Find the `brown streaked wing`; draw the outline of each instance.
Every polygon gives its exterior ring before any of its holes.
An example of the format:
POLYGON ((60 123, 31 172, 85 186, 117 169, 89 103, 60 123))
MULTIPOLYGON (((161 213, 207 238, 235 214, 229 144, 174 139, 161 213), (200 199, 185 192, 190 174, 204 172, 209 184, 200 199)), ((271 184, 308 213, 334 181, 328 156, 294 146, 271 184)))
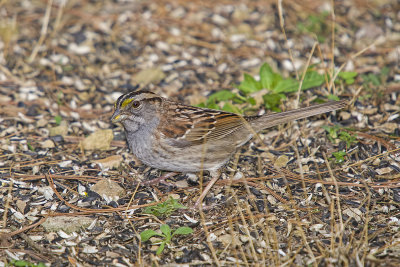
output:
POLYGON ((240 115, 229 113, 221 113, 214 117, 216 121, 215 126, 207 137, 208 140, 217 140, 225 137, 231 134, 237 130, 243 127, 243 119, 240 115))
POLYGON ((177 104, 173 102, 168 101, 167 107, 163 113, 158 129, 165 137, 175 139, 179 139, 183 137, 188 131, 188 130, 192 128, 193 122, 192 118, 187 110, 197 109, 196 108, 188 106, 177 104))
POLYGON ((164 135, 166 137, 175 139, 177 143, 181 143, 181 146, 202 144, 206 140, 211 141, 220 139, 232 133, 243 126, 243 120, 240 115, 216 110, 203 109, 195 107, 181 105, 177 105, 173 108, 169 109, 168 115, 160 125, 160 130, 164 135))

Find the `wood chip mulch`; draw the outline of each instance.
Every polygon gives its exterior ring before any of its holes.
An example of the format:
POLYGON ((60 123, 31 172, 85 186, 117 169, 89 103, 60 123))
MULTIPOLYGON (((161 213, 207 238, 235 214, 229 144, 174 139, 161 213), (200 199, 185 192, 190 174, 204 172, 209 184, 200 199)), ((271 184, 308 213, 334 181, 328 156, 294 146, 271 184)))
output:
MULTIPOLYGON (((398 1, 334 1, 334 17, 330 1, 282 1, 282 10, 277 1, 135 1, 0 1, 0 250, 1 266, 14 266, 23 261, 29 266, 88 266, 175 265, 304 266, 400 266, 400 239, 400 17, 398 1), (283 76, 300 76, 317 39, 318 43, 309 62, 319 71, 326 74, 333 69, 358 72, 353 83, 339 83, 332 87, 325 85, 302 92, 300 99, 306 103, 335 94, 351 103, 347 109, 270 129, 240 148, 206 198, 204 210, 179 209, 162 218, 144 213, 144 208, 172 198, 188 207, 192 206, 200 194, 200 185, 209 182, 209 175, 178 174, 168 179, 166 184, 144 186, 141 182, 156 178, 166 173, 141 164, 128 150, 122 128, 110 122, 114 102, 123 93, 143 87, 174 100, 194 105, 205 101, 210 94, 222 89, 234 90, 246 73, 256 76, 261 65, 266 62, 283 76), (191 235, 175 235, 160 255, 156 254, 159 244, 140 241, 140 233, 149 229, 159 231, 161 224, 168 224, 173 230, 184 225, 193 229, 191 235), (336 126, 338 136, 332 136, 321 126, 336 126), (344 151, 342 158, 335 157, 337 151, 344 151)), ((291 109, 296 101, 296 94, 288 94, 280 108, 291 109)))

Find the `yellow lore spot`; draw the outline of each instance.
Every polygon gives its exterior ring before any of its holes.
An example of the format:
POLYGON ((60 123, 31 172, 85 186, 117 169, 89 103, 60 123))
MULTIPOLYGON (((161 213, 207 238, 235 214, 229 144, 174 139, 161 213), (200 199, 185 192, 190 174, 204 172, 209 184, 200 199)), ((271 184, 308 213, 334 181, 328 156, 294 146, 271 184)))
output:
POLYGON ((121 108, 125 108, 129 103, 133 101, 133 99, 129 98, 131 99, 128 99, 124 100, 122 104, 121 103, 121 108))

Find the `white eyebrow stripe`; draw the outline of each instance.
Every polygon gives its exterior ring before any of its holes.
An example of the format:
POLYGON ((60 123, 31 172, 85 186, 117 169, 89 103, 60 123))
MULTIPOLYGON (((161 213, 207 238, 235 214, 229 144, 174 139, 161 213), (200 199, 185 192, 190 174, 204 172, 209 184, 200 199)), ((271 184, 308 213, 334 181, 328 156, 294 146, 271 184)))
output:
POLYGON ((162 98, 161 97, 154 93, 150 92, 141 92, 133 91, 135 92, 130 92, 123 95, 117 100, 116 105, 119 109, 121 106, 126 100, 131 98, 136 101, 140 101, 144 99, 158 98, 162 98))

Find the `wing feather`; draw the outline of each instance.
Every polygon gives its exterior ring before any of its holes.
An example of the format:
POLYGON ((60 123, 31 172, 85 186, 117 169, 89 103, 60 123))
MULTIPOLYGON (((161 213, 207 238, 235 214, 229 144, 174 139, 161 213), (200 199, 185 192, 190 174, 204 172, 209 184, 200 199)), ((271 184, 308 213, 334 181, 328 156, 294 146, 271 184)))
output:
POLYGON ((196 145, 203 144, 207 139, 207 142, 218 140, 223 138, 237 130, 243 127, 243 118, 239 115, 227 112, 214 110, 209 110, 205 113, 203 109, 179 104, 174 104, 177 106, 169 109, 167 116, 162 116, 163 120, 160 122, 159 129, 166 138, 170 138, 170 142, 171 142, 178 146, 183 147, 191 145, 196 145))

